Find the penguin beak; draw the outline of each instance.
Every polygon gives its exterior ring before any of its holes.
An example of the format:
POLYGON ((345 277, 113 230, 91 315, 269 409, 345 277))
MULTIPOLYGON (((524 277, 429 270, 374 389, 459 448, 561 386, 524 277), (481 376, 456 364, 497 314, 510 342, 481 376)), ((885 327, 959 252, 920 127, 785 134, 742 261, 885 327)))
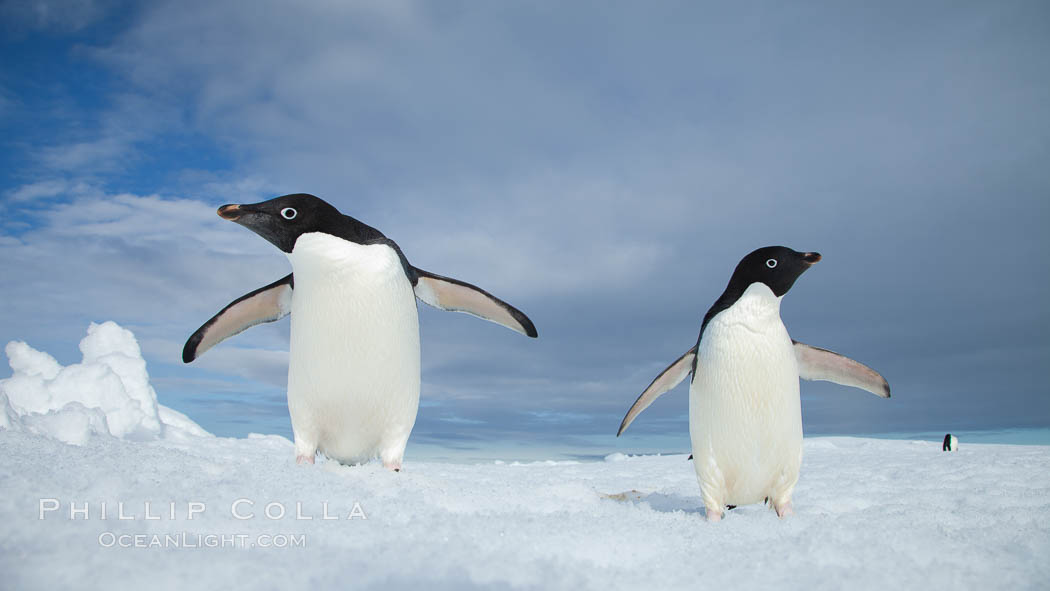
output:
POLYGON ((813 252, 808 252, 803 254, 803 261, 809 265, 812 265, 820 261, 822 257, 819 253, 813 252))
POLYGON ((227 220, 235 221, 245 213, 241 206, 236 204, 226 204, 217 209, 217 214, 221 217, 227 220))
POLYGON ((217 209, 217 214, 224 219, 231 221, 249 229, 286 252, 290 252, 294 244, 294 237, 289 240, 287 232, 283 232, 279 222, 274 219, 274 215, 266 210, 265 203, 259 204, 226 204, 217 209))

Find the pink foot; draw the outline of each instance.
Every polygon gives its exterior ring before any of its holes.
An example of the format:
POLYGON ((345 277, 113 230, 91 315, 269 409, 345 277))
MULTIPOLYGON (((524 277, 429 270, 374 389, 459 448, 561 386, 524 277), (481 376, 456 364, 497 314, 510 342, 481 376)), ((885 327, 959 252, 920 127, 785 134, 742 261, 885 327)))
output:
POLYGON ((791 501, 787 501, 787 502, 781 505, 775 507, 778 517, 785 518, 794 514, 794 513, 791 501))
POLYGON ((710 508, 706 508, 705 510, 707 522, 714 523, 721 521, 723 515, 722 511, 718 510, 713 510, 710 508))
POLYGON ((400 472, 401 466, 400 460, 395 462, 383 462, 384 468, 396 472, 400 472))
POLYGON ((303 464, 315 464, 315 459, 314 455, 309 455, 301 454, 296 457, 296 463, 300 465, 303 464))

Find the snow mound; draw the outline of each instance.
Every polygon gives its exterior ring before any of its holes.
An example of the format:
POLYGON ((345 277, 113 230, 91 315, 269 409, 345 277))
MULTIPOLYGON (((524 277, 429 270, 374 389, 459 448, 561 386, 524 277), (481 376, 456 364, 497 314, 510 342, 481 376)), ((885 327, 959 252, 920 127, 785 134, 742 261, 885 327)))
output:
POLYGON ((207 432, 183 414, 158 404, 156 393, 150 384, 145 362, 133 333, 111 321, 89 326, 87 336, 78 344, 83 358, 81 363, 64 367, 48 354, 19 341, 9 342, 5 349, 13 375, 0 382, 0 428, 26 431, 51 437, 70 444, 83 445, 93 435, 108 435, 126 440, 143 441, 165 438, 181 439, 193 436, 209 436, 207 432))

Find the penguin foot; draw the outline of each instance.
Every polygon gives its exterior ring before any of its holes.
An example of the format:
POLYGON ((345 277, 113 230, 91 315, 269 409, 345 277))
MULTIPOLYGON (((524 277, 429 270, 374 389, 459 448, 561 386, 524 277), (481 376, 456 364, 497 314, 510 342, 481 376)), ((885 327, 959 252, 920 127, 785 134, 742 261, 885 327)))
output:
POLYGON ((782 519, 792 515, 794 515, 794 513, 791 501, 788 501, 780 505, 774 507, 777 513, 778 517, 782 518, 782 519))
POLYGON ((314 455, 299 454, 296 458, 296 462, 298 465, 305 464, 315 464, 315 459, 314 455))

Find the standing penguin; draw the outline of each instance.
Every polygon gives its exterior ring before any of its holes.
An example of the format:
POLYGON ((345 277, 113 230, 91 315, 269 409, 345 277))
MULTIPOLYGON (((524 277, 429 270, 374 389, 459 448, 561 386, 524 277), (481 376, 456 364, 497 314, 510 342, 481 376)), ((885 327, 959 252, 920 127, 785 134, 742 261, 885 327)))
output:
POLYGON ((887 381, 871 368, 828 350, 813 347, 791 340, 780 316, 781 300, 803 272, 822 258, 818 253, 801 253, 779 245, 754 250, 739 262, 726 289, 704 316, 697 344, 660 374, 638 398, 621 423, 618 436, 659 396, 690 376, 690 431, 694 464, 709 522, 721 520, 725 506, 758 503, 768 498, 780 518, 792 513, 791 496, 798 479, 802 455, 802 425, 799 379, 823 380, 864 389, 886 399, 891 395, 887 381))
POLYGON ((222 205, 217 214, 257 233, 288 255, 294 273, 236 299, 203 325, 186 341, 182 359, 187 364, 221 341, 259 323, 274 321, 291 314, 290 352, 287 395, 298 463, 313 463, 317 451, 343 463, 360 464, 378 456, 386 468, 399 471, 405 448, 417 415, 420 385, 420 347, 416 298, 441 309, 468 313, 498 323, 532 338, 538 335, 532 322, 522 312, 476 286, 412 267, 397 244, 378 230, 342 213, 322 199, 308 194, 290 194, 253 205, 222 205))
POLYGON ((956 436, 949 433, 944 436, 942 447, 942 451, 956 451, 958 448, 958 440, 956 436))

